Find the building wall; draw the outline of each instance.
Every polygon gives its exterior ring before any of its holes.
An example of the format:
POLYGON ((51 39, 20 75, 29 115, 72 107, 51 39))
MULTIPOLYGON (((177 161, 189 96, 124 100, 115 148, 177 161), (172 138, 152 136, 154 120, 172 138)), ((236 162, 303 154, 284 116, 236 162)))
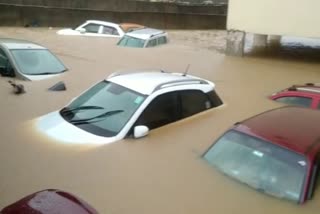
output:
POLYGON ((283 35, 320 38, 320 30, 319 26, 320 20, 320 15, 319 11, 320 5, 320 0, 229 0, 228 10, 227 25, 227 30, 239 30, 252 33, 272 35, 283 35))
POLYGON ((115 22, 133 22, 142 24, 147 26, 170 29, 225 29, 226 25, 226 19, 227 5, 193 6, 178 5, 166 3, 135 2, 124 0, 43 0, 0 0, 0 25, 5 26, 13 26, 11 25, 22 26, 28 25, 35 23, 40 26, 64 27, 65 26, 75 26, 87 19, 97 19, 115 22))

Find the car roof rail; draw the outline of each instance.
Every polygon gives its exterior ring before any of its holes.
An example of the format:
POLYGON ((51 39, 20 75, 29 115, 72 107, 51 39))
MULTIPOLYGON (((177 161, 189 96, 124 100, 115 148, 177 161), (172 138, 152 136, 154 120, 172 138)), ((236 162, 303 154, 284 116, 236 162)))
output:
POLYGON ((155 87, 152 93, 154 93, 154 92, 164 88, 176 86, 180 85, 195 84, 210 84, 206 81, 201 79, 179 79, 181 80, 176 80, 170 81, 163 83, 161 83, 155 87))
POLYGON ((146 71, 156 72, 167 73, 171 73, 173 72, 166 71, 162 69, 145 69, 147 70, 142 69, 141 70, 125 71, 116 71, 111 74, 107 77, 107 79, 110 78, 123 75, 129 74, 140 73, 146 71))

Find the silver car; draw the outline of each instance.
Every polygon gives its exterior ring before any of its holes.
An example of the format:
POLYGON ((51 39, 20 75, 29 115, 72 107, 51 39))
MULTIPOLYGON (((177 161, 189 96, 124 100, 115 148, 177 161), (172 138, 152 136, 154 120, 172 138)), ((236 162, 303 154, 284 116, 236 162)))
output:
POLYGON ((0 75, 10 77, 15 77, 26 80, 39 80, 49 78, 60 74, 66 71, 67 69, 61 61, 52 53, 46 48, 37 44, 28 41, 15 39, 0 38, 0 75))

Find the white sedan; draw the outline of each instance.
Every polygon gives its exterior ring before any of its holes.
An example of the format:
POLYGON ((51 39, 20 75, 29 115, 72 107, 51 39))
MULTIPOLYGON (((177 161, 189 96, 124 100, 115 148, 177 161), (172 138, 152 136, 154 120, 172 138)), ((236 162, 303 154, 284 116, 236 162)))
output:
POLYGON ((137 28, 141 28, 144 26, 140 25, 131 23, 126 23, 118 24, 109 22, 94 20, 87 20, 87 21, 74 29, 70 28, 62 29, 58 31, 57 30, 57 34, 62 35, 77 35, 88 36, 109 37, 116 37, 114 38, 122 37, 125 33, 137 28))

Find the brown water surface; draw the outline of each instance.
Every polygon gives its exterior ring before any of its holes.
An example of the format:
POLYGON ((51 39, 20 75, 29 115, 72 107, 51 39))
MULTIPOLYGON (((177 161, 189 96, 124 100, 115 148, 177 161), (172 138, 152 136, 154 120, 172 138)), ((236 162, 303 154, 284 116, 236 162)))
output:
MULTIPOLYGON (((267 99, 268 95, 293 84, 320 81, 320 64, 306 60, 284 60, 278 57, 264 58, 247 56, 243 58, 227 57, 211 48, 204 47, 204 39, 197 43, 201 32, 175 31, 169 45, 151 49, 135 49, 116 47, 116 39, 57 36, 54 30, 44 29, 0 28, 0 36, 28 39, 48 47, 61 58, 70 71, 59 77, 47 80, 34 82, 22 82, 25 86, 27 93, 19 96, 13 95, 7 78, 0 78, 1 116, 0 125, 0 207, 7 205, 28 194, 42 189, 56 188, 71 192, 86 200, 102 213, 124 214, 129 213, 175 214, 216 213, 230 214, 237 213, 284 213, 292 214, 301 213, 318 213, 320 209, 320 192, 312 201, 300 206, 259 193, 224 176, 210 167, 201 157, 203 153, 219 135, 234 123, 253 115, 281 105, 267 99), (152 131, 149 136, 138 140, 126 139, 116 143, 98 146, 82 145, 68 145, 48 139, 36 130, 33 119, 60 108, 91 85, 117 70, 154 68, 183 72, 187 64, 191 64, 190 73, 210 80, 216 83, 216 88, 225 104, 221 107, 152 131), (64 92, 50 92, 46 89, 61 79, 66 83, 68 90, 64 92)), ((217 36, 221 41, 210 41, 210 37, 206 37, 208 44, 217 43, 218 48, 224 46, 224 37, 217 36)))

